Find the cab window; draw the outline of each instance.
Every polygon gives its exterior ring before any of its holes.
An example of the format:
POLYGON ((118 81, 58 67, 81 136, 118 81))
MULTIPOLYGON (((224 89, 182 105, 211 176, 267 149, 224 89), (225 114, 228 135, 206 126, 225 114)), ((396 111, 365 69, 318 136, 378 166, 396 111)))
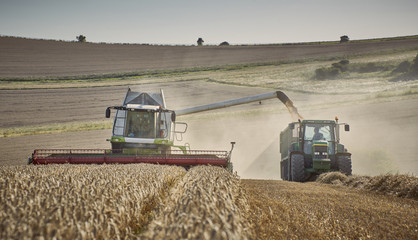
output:
POLYGON ((126 138, 127 137, 144 138, 156 138, 156 123, 155 114, 156 113, 152 112, 127 111, 127 115, 125 133, 126 138))
POLYGON ((333 133, 329 125, 313 124, 307 124, 306 126, 305 124, 304 139, 304 140, 311 141, 316 140, 333 141, 333 133))

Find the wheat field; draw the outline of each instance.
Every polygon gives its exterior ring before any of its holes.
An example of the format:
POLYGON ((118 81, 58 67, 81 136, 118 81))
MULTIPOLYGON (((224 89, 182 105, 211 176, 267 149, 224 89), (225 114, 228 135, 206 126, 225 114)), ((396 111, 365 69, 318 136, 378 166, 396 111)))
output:
POLYGON ((248 208, 238 177, 219 167, 202 166, 192 168, 188 171, 181 167, 144 164, 132 165, 74 165, 22 166, 1 166, 0 193, 1 198, 0 207, 0 239, 133 239, 137 238, 146 239, 246 239, 249 226, 243 217, 248 208))
POLYGON ((168 190, 170 186, 185 174, 185 169, 178 167, 140 164, 138 165, 98 165, 78 166, 62 165, 1 167, 0 194, 1 198, 0 225, 0 239, 32 239, 43 236, 49 239, 104 239, 125 238, 134 235, 148 220, 150 210, 154 208, 161 198, 164 192, 168 190))
POLYGON ((412 176, 396 175, 383 175, 375 177, 346 177, 334 172, 321 176, 316 183, 297 183, 274 180, 244 180, 222 168, 211 166, 195 166, 186 171, 183 167, 145 164, 132 164, 130 165, 65 165, 27 166, 0 166, 0 239, 415 239, 418 235, 418 202, 416 198, 418 178, 412 176))
POLYGON ((237 176, 231 174, 224 169, 217 167, 199 166, 191 169, 187 174, 172 191, 165 204, 161 206, 155 219, 150 225, 148 231, 142 236, 146 239, 247 239, 250 233, 250 226, 245 217, 249 207, 237 176))
POLYGON ((270 180, 243 180, 243 186, 249 197, 250 211, 249 219, 253 226, 257 239, 389 239, 417 239, 418 233, 418 201, 413 199, 417 192, 418 178, 411 176, 407 177, 403 175, 384 175, 373 177, 348 177, 344 175, 345 178, 362 182, 364 187, 348 185, 354 181, 347 181, 346 185, 340 184, 336 175, 343 176, 338 173, 328 173, 321 177, 318 182, 298 183, 270 180), (323 184, 331 179, 334 184, 323 184), (409 193, 411 194, 392 194, 395 192, 409 193), (366 182, 359 180, 364 178, 371 180, 366 182), (383 186, 379 190, 375 189, 377 185, 383 186))

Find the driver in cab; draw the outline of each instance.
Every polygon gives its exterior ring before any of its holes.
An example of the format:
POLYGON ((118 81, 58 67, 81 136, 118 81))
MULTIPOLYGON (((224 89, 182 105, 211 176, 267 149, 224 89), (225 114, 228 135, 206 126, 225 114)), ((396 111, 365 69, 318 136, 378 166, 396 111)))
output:
POLYGON ((324 138, 323 134, 319 132, 319 131, 321 127, 317 126, 316 128, 315 126, 314 133, 312 140, 324 140, 324 138))

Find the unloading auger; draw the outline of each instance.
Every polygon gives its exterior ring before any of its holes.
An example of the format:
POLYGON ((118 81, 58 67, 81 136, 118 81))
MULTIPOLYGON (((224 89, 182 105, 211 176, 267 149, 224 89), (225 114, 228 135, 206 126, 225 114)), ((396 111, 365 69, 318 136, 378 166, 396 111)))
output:
POLYGON ((167 110, 163 90, 158 93, 134 92, 129 87, 122 105, 116 106, 111 106, 106 109, 106 118, 110 118, 112 110, 116 110, 111 138, 107 139, 111 144, 111 149, 36 149, 28 160, 30 164, 119 164, 141 163, 166 164, 188 167, 196 165, 212 165, 224 167, 232 171, 231 155, 235 142, 231 142, 231 151, 191 150, 189 145, 174 145, 175 140, 180 140, 187 129, 187 123, 175 121, 178 116, 254 102, 258 102, 269 99, 278 98, 288 107, 290 113, 298 118, 302 118, 298 113, 291 100, 283 92, 278 91, 247 97, 178 110, 167 110))

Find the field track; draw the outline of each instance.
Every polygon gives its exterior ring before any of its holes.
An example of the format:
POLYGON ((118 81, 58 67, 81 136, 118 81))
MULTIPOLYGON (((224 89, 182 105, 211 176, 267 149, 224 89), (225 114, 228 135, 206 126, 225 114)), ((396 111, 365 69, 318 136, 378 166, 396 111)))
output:
POLYGON ((107 44, 66 42, 5 37, 0 37, 0 77, 73 76, 88 74, 97 74, 131 72, 149 70, 180 69, 184 68, 216 66, 228 64, 258 63, 311 58, 331 57, 404 48, 418 48, 418 38, 373 42, 353 42, 346 44, 313 44, 281 45, 239 46, 230 46, 226 47, 210 46, 199 47, 191 46, 158 46, 134 44, 107 44))

